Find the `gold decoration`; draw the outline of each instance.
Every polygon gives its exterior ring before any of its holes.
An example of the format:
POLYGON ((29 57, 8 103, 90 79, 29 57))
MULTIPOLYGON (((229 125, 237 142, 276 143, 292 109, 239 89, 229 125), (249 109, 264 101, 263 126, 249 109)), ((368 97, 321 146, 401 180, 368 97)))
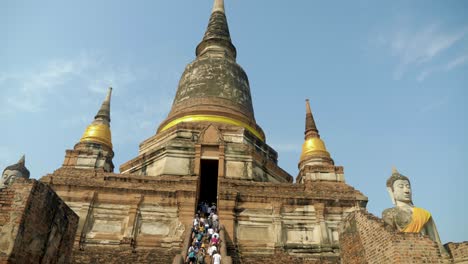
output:
POLYGON ((323 156, 330 157, 330 155, 326 148, 324 143, 320 138, 316 137, 311 137, 307 139, 306 139, 302 147, 301 159, 302 159, 307 156, 323 156))
POLYGON ((199 122, 203 121, 208 122, 214 122, 221 123, 238 126, 245 128, 253 134, 258 138, 263 141, 265 140, 264 135, 251 126, 243 122, 230 118, 222 116, 210 115, 187 115, 189 116, 184 116, 180 118, 173 120, 160 129, 160 132, 164 131, 180 123, 185 122, 199 122))
POLYGON ((110 128, 108 125, 102 124, 92 124, 88 126, 79 142, 91 142, 100 143, 106 145, 111 148, 112 148, 111 134, 110 128))

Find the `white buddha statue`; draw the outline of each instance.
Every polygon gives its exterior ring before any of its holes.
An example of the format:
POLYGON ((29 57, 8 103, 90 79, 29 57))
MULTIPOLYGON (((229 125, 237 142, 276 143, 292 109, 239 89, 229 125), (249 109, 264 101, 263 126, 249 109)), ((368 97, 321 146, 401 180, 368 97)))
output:
POLYGON ((419 233, 427 236, 438 244, 442 254, 447 254, 445 248, 443 247, 433 219, 431 213, 425 209, 414 206, 412 199, 412 195, 411 186, 409 178, 401 174, 394 168, 390 177, 387 181, 387 190, 395 207, 386 209, 383 211, 382 215, 383 221, 397 230, 403 232, 419 233))
POLYGON ((30 174, 29 170, 25 167, 25 156, 23 155, 19 161, 15 164, 9 166, 5 168, 0 179, 0 189, 6 188, 7 187, 13 183, 17 178, 24 178, 29 179, 30 175, 30 174))

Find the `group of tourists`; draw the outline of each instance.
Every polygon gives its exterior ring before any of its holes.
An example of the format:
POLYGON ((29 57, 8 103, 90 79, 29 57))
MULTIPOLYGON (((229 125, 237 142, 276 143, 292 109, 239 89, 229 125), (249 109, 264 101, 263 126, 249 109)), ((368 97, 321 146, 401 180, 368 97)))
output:
POLYGON ((212 264, 221 264, 220 245, 221 242, 219 232, 220 225, 219 224, 219 218, 217 214, 216 204, 212 203, 210 206, 205 200, 197 206, 197 212, 194 217, 191 238, 192 242, 187 253, 186 263, 195 264, 211 264, 205 262, 206 255, 210 256, 210 260, 212 264))

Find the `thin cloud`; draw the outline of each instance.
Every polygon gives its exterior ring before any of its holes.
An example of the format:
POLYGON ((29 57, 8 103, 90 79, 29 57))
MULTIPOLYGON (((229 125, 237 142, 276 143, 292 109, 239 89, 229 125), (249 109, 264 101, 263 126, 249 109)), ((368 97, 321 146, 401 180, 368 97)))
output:
POLYGON ((0 89, 2 92, 2 98, 0 98, 0 114, 13 114, 17 112, 36 112, 43 111, 51 100, 55 100, 59 97, 66 97, 84 88, 91 92, 102 94, 106 92, 106 87, 113 86, 117 86, 120 92, 128 88, 129 84, 136 81, 140 77, 141 73, 137 71, 130 70, 130 67, 119 67, 110 65, 98 56, 92 56, 86 53, 81 53, 76 58, 55 59, 45 62, 34 69, 29 69, 24 72, 8 72, 0 73, 0 89))
POLYGON ((35 112, 40 111, 43 105, 46 95, 52 92, 57 87, 65 82, 68 74, 73 71, 73 66, 70 62, 57 61, 53 61, 44 66, 42 70, 23 74, 4 74, 2 86, 9 86, 4 88, 7 94, 4 95, 4 100, 3 104, 5 108, 4 111, 10 110, 13 111, 15 110, 29 112, 35 112))
POLYGON ((448 63, 446 64, 445 69, 447 71, 451 70, 463 65, 468 62, 468 54, 466 54, 461 56, 460 56, 454 59, 448 63))
POLYGON ((422 113, 426 113, 441 107, 449 103, 449 96, 445 96, 440 99, 423 106, 418 110, 422 113))
POLYGON ((431 75, 437 72, 448 72, 462 66, 468 62, 468 54, 466 54, 455 58, 451 60, 445 64, 427 68, 422 71, 417 77, 417 81, 421 82, 431 75))
POLYGON ((48 98, 59 90, 89 67, 90 62, 88 57, 80 56, 77 60, 58 59, 54 59, 44 63, 35 69, 30 69, 24 72, 13 72, 1 73, 1 78, 0 87, 2 91, 3 99, 0 108, 0 113, 14 113, 18 111, 25 112, 37 112, 43 110, 48 98))
POLYGON ((447 50, 454 47, 454 45, 464 39, 468 32, 468 28, 464 28, 460 30, 451 31, 443 29, 439 24, 432 24, 423 28, 412 30, 407 26, 402 27, 390 34, 389 38, 382 35, 378 37, 379 43, 383 43, 389 47, 391 55, 398 59, 398 64, 393 74, 394 79, 399 80, 409 71, 416 69, 425 68, 418 78, 422 80, 434 71, 430 69, 434 59, 439 56, 447 50))

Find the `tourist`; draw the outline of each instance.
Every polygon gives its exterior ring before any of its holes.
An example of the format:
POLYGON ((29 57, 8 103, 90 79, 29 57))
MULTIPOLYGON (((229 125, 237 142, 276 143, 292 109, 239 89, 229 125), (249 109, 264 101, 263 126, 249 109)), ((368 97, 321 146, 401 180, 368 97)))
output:
POLYGON ((217 245, 215 246, 219 245, 220 240, 219 238, 219 234, 216 233, 215 232, 211 238, 210 243, 212 245, 217 245))
POLYGON ((205 259, 206 253, 204 249, 204 245, 203 244, 199 251, 197 255, 197 264, 205 264, 205 259))
POLYGON ((214 228, 215 230, 219 229, 219 221, 218 220, 213 220, 212 223, 213 230, 214 228))
POLYGON ((192 246, 189 247, 188 251, 187 260, 186 258, 186 263, 195 264, 196 264, 196 246, 194 242, 192 245, 192 246))
POLYGON ((207 251, 210 256, 212 256, 214 253, 215 252, 217 251, 217 246, 215 245, 211 245, 208 249, 207 251))
POLYGON ((199 219, 199 214, 197 214, 199 213, 195 214, 193 221, 193 226, 198 226, 199 225, 200 217, 199 219))
POLYGON ((212 258, 212 264, 221 264, 221 255, 215 250, 213 255, 212 258))
POLYGON ((211 240, 211 238, 214 233, 214 229, 211 227, 209 227, 207 231, 208 235, 208 239, 211 240))

